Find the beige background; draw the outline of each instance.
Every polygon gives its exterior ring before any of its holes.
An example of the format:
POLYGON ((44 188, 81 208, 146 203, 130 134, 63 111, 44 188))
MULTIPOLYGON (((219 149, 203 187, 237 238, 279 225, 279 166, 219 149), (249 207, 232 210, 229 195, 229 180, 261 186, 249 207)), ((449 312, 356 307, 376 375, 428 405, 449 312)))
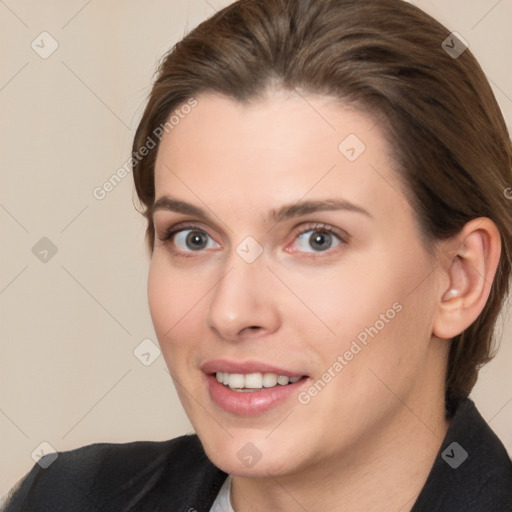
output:
MULTIPOLYGON (((148 92, 157 60, 188 29, 230 1, 212 0, 116 0, 62 0, 56 1, 0 0, 0 132, 1 156, 0 217, 2 240, 0 275, 1 339, 0 385, 1 497, 34 463, 30 454, 44 441, 60 451, 99 441, 164 440, 192 430, 175 393, 161 356, 147 367, 132 353, 144 338, 156 341, 146 302, 147 259, 144 247, 144 222, 132 205, 132 179, 130 174, 101 201, 94 198, 92 190, 103 183, 128 159, 132 137, 148 92), (58 251, 43 264, 31 250, 42 237, 50 239, 58 251), (40 53, 52 49, 49 36, 38 36, 45 30, 58 42, 58 49, 45 60, 31 48, 32 40, 40 53)), ((464 36, 483 66, 510 126, 512 118, 512 30, 512 0, 419 0, 415 3, 464 36)), ((512 322, 509 315, 503 331, 502 349, 496 359, 484 369, 472 397, 512 455, 512 322)))

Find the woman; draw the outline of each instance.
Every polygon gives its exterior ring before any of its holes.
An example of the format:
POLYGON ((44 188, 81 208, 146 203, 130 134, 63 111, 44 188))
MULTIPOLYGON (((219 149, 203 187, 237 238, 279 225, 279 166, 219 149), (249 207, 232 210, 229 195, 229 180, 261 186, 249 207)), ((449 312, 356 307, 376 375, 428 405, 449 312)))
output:
POLYGON ((134 140, 132 164, 136 189, 148 224, 147 239, 151 259, 148 289, 150 311, 159 343, 183 405, 197 434, 161 443, 97 444, 63 453, 46 469, 36 466, 20 484, 6 510, 110 510, 257 511, 261 510, 438 511, 512 511, 512 464, 504 448, 468 398, 480 367, 491 358, 493 327, 509 288, 512 247, 512 213, 504 193, 512 181, 512 152, 506 126, 484 74, 462 40, 415 7, 397 0, 241 0, 216 14, 184 38, 165 56, 134 140))

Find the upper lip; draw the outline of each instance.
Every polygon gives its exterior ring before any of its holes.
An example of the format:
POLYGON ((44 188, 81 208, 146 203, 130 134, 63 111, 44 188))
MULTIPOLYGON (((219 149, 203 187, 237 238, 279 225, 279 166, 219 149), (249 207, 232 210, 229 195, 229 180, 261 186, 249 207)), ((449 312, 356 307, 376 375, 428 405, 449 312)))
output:
POLYGON ((279 375, 291 377, 301 376, 300 377, 307 375, 303 372, 281 368, 269 363, 254 360, 238 361, 223 359, 209 360, 201 366, 201 370, 207 374, 211 374, 219 372, 246 374, 255 373, 273 373, 279 375))

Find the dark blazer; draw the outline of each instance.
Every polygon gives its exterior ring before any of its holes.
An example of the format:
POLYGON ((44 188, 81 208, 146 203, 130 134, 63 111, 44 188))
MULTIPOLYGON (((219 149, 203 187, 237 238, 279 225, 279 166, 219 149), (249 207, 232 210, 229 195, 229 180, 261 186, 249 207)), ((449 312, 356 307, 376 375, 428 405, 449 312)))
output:
MULTIPOLYGON (((119 444, 94 444, 58 454, 58 458, 45 469, 37 463, 15 489, 5 509, 6 512, 124 512, 132 511, 149 512, 208 512, 227 475, 208 460, 197 435, 189 435, 163 442, 135 442, 119 444)), ((483 419, 470 399, 465 399, 458 406, 442 446, 424 486, 413 507, 411 512, 512 512, 512 463, 503 445, 483 419)), ((40 461, 43 465, 51 455, 46 455, 40 461)))

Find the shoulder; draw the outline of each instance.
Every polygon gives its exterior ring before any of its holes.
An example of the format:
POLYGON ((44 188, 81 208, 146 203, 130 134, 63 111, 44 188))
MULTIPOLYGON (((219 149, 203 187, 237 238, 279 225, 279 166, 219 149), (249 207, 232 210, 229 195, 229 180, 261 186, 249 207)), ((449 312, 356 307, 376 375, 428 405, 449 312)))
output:
MULTIPOLYGON (((467 463, 464 468, 462 463, 460 469, 465 469, 463 475, 471 488, 466 492, 475 504, 482 498, 482 504, 490 505, 489 510, 495 510, 501 512, 512 512, 512 461, 501 441, 481 415, 472 401, 468 400, 463 406, 463 411, 465 422, 461 423, 456 433, 465 441, 467 448, 464 455, 467 463)), ((452 453, 445 453, 445 457, 452 453)), ((457 442, 455 437, 453 443, 457 442)), ((454 443, 454 448, 458 447, 454 443)))
POLYGON ((502 443, 481 415, 472 400, 466 398, 459 405, 423 490, 411 512, 448 512, 454 510, 464 510, 470 512, 492 511, 497 512, 512 512, 512 462, 502 443))
POLYGON ((163 442, 141 441, 126 443, 99 443, 86 446, 54 455, 45 455, 14 489, 4 512, 24 512, 72 510, 76 512, 88 510, 127 510, 137 503, 141 505, 137 510, 145 509, 142 504, 160 499, 165 487, 167 495, 176 489, 175 500, 181 499, 183 486, 192 484, 197 480, 207 480, 222 474, 207 458, 197 435, 187 435, 163 442))

